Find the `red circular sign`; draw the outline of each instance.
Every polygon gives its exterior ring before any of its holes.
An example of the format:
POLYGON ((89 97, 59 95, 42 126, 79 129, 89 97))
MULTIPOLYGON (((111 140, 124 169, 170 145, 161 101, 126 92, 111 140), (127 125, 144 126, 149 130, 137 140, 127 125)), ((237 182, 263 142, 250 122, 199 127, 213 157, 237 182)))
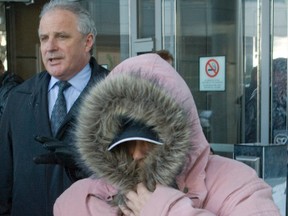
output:
POLYGON ((219 71, 219 64, 215 59, 211 59, 206 63, 205 70, 206 74, 210 77, 212 78, 216 76, 217 76, 217 75, 219 71))

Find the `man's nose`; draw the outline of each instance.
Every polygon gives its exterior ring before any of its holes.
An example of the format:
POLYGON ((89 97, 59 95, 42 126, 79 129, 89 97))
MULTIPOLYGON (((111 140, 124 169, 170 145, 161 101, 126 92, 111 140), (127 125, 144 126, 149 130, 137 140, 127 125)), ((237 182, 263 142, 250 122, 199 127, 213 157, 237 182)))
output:
POLYGON ((46 44, 46 48, 48 51, 52 51, 56 49, 57 45, 56 44, 56 40, 54 38, 50 38, 47 42, 46 44))

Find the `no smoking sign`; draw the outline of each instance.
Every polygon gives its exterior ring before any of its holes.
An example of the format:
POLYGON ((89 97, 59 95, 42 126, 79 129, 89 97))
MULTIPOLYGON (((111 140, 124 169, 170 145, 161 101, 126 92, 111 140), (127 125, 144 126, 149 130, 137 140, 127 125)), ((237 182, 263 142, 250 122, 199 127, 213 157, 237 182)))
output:
POLYGON ((212 57, 200 57, 199 67, 200 86, 200 91, 224 91, 225 89, 225 56, 216 56, 212 57))
POLYGON ((205 66, 205 71, 208 77, 216 77, 218 75, 219 71, 219 64, 217 60, 213 59, 209 59, 205 66))

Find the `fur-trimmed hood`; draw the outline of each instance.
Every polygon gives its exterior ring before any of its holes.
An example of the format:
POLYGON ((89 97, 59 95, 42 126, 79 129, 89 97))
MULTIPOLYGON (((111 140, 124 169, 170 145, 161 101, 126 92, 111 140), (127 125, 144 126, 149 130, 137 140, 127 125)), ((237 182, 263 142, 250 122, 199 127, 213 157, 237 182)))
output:
POLYGON ((209 152, 209 147, 201 129, 196 108, 190 90, 177 72, 165 61, 155 54, 146 54, 128 59, 119 65, 102 81, 93 87, 83 102, 80 112, 76 129, 77 145, 83 163, 96 175, 105 179, 119 189, 121 193, 135 188, 137 183, 142 182, 152 191, 155 189, 156 183, 176 187, 180 189, 185 187, 185 173, 192 169, 202 179, 209 152), (144 161, 144 165, 141 169, 137 169, 131 157, 120 151, 107 151, 108 147, 121 128, 123 117, 141 122, 152 128, 165 144, 152 150, 144 161), (201 164, 196 163, 201 157, 201 164))

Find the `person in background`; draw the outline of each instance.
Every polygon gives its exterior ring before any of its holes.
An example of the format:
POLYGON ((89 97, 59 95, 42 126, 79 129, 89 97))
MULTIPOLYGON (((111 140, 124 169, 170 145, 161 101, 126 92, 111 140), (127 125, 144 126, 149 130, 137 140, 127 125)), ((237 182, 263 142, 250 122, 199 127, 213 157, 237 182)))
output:
POLYGON ((0 60, 0 75, 4 74, 5 72, 5 68, 2 60, 0 60))
MULTIPOLYGON (((256 138, 257 122, 257 67, 253 67, 252 71, 251 72, 251 78, 249 86, 245 88, 245 142, 247 143, 251 143, 256 142, 256 138)), ((240 101, 241 103, 242 98, 242 96, 240 101)))
MULTIPOLYGON (((277 132, 286 131, 287 107, 287 58, 277 58, 272 60, 272 78, 271 76, 272 83, 270 89, 272 92, 272 102, 271 113, 272 115, 271 130, 273 133, 273 143, 279 144, 275 139, 277 132)), ((258 120, 257 122, 259 108, 257 108, 258 95, 259 93, 257 83, 257 67, 253 67, 251 74, 251 81, 249 86, 245 90, 245 142, 249 143, 253 143, 258 142, 257 137, 257 128, 258 120)))
POLYGON ((273 69, 272 74, 273 75, 272 80, 273 104, 272 109, 272 130, 274 131, 273 138, 274 143, 278 143, 274 140, 277 131, 287 131, 287 58, 277 58, 272 60, 272 66, 273 69))
POLYGON ((156 54, 143 54, 123 61, 111 71, 107 78, 91 89, 83 101, 77 121, 76 132, 76 145, 80 155, 80 160, 94 175, 88 178, 77 181, 56 200, 54 207, 54 216, 99 215, 111 216, 122 215, 146 216, 173 215, 189 216, 198 215, 236 216, 243 215, 280 216, 279 211, 273 201, 271 187, 258 177, 253 169, 241 162, 215 155, 210 155, 210 148, 202 130, 194 101, 189 88, 176 70, 169 64, 156 54))
POLYGON ((40 47, 44 66, 46 70, 37 74, 16 88, 10 95, 1 121, 0 142, 0 215, 27 216, 53 216, 53 205, 57 197, 77 179, 85 176, 74 162, 73 153, 74 138, 72 133, 79 106, 83 97, 88 89, 106 77, 108 71, 99 65, 96 60, 91 54, 96 34, 96 30, 93 20, 85 9, 84 10, 78 2, 55 0, 46 3, 41 12, 38 32, 40 41, 40 47))
POLYGON ((159 50, 155 52, 157 54, 162 58, 168 62, 169 64, 173 65, 174 58, 172 54, 167 50, 159 50))
POLYGON ((14 73, 8 72, 10 71, 5 71, 5 68, 1 60, 0 61, 0 120, 1 122, 2 115, 8 99, 9 94, 10 94, 12 89, 20 84, 24 81, 20 76, 14 73))

